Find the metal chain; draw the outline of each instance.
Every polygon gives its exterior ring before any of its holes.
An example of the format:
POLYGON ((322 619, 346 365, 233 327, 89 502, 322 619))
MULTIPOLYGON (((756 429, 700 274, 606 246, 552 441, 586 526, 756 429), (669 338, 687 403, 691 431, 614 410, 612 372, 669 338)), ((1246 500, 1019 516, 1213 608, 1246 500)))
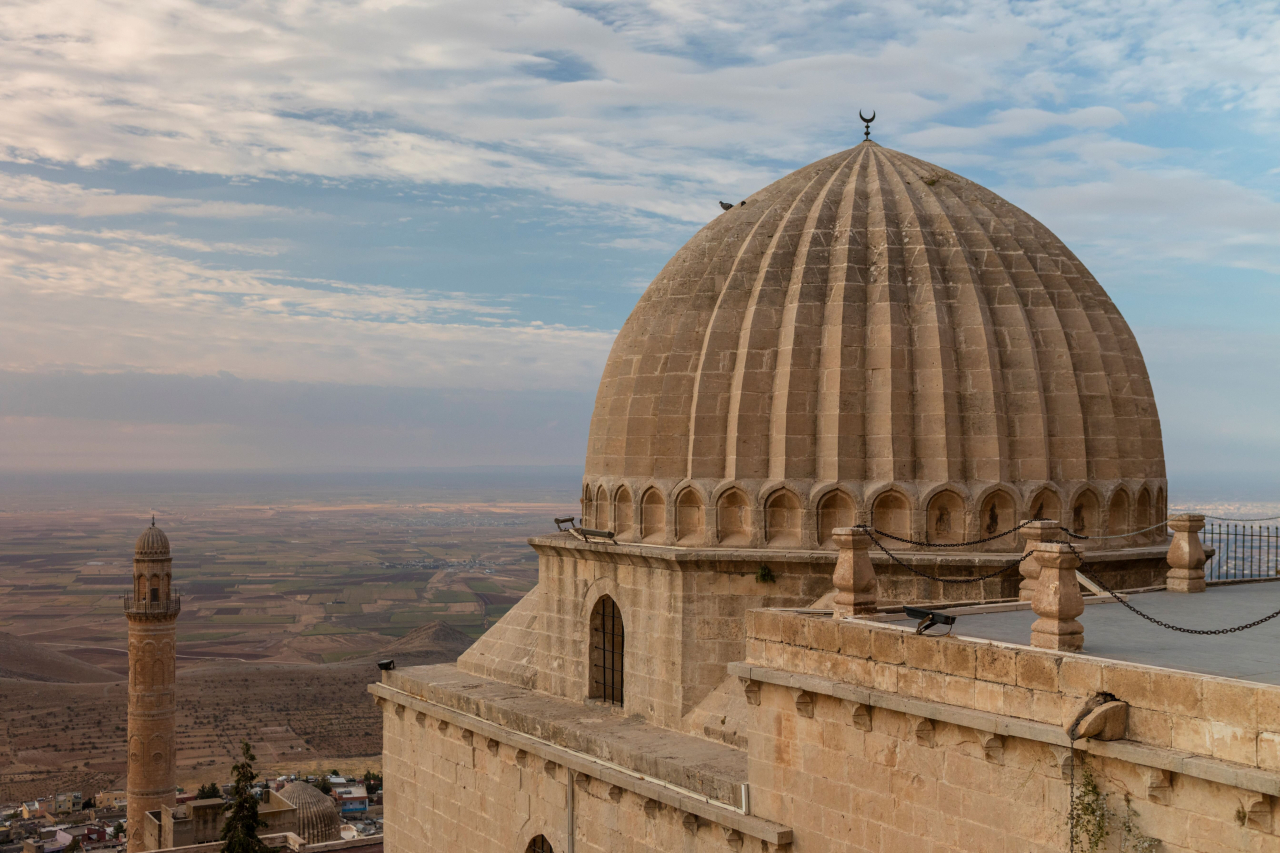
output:
MULTIPOLYGON (((949 543, 939 543, 923 542, 897 536, 877 529, 871 528, 878 535, 901 543, 930 548, 959 548, 988 543, 1004 537, 1016 532, 1036 521, 1042 521, 1048 519, 1030 519, 1010 529, 985 538, 965 542, 949 543)), ((874 517, 871 522, 874 524, 874 517)))
MULTIPOLYGON (((860 526, 855 528, 864 533, 892 562, 914 574, 930 580, 946 584, 974 583, 989 579, 1018 567, 1032 552, 1026 552, 1018 559, 988 574, 970 578, 945 578, 933 576, 920 571, 908 565, 887 549, 874 535, 881 532, 866 526, 860 526)), ((932 547, 942 547, 936 545, 932 547)))
POLYGON ((1073 545, 1068 542, 1063 542, 1082 563, 1078 570, 1130 611, 1156 625, 1177 632, 1196 635, 1222 635, 1234 633, 1250 629, 1259 626, 1280 616, 1280 610, 1248 623, 1230 628, 1214 629, 1192 629, 1170 624, 1141 611, 1119 596, 1101 581, 1091 572, 1084 568, 1083 558, 1073 545))
POLYGON ((1203 516, 1208 519, 1231 522, 1255 522, 1280 520, 1280 516, 1265 517, 1259 518, 1231 518, 1208 515, 1203 516))

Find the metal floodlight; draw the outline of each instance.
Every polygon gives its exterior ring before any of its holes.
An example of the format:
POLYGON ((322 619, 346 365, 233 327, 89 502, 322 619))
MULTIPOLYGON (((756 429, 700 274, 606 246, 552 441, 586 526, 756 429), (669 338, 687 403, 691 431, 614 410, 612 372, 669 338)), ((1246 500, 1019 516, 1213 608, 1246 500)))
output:
POLYGON ((958 617, 941 612, 918 607, 904 606, 902 611, 910 618, 920 620, 915 632, 918 635, 927 633, 928 629, 937 625, 943 625, 948 626, 948 630, 941 636, 949 635, 952 627, 958 617))
POLYGON ((395 663, 393 659, 385 659, 377 662, 378 668, 383 671, 390 671, 395 669, 395 663))
POLYGON ((574 516, 570 515, 568 516, 563 516, 555 517, 554 520, 558 530, 562 532, 566 531, 565 524, 569 524, 571 530, 573 526, 574 516))
POLYGON ((612 531, 599 530, 584 528, 577 528, 576 532, 581 534, 584 541, 590 542, 593 538, 598 539, 605 540, 612 543, 616 534, 612 531))

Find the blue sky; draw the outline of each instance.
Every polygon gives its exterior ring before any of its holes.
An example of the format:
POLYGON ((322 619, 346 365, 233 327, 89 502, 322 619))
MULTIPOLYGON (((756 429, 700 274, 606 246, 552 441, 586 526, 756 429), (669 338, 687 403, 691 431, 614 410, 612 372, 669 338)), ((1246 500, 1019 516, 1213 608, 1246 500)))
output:
POLYGON ((984 183, 1049 225, 1097 275, 1136 330, 1158 392, 1171 473, 1280 477, 1280 17, 1277 3, 1137 2, 504 2, 100 2, 16 0, 0 8, 0 469, 341 468, 579 462, 598 376, 613 335, 662 263, 720 208, 862 137, 858 109, 876 109, 875 139, 984 183))

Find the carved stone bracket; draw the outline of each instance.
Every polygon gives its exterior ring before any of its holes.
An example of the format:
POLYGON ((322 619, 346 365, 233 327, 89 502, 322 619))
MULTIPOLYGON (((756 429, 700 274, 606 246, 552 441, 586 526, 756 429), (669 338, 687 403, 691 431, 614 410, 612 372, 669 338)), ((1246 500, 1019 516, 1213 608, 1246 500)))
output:
POLYGON ((682 823, 686 831, 696 835, 699 827, 699 818, 696 814, 690 813, 685 813, 682 823))
POLYGON ((645 800, 643 807, 646 817, 652 819, 662 810, 662 803, 655 799, 649 798, 645 800))
POLYGON ((1144 768, 1143 775, 1146 788, 1146 797, 1149 801, 1163 805, 1169 805, 1172 797, 1171 784, 1171 775, 1169 771, 1155 768, 1144 768))
POLYGON ((545 760, 543 768, 545 774, 551 777, 555 777, 560 766, 555 762, 551 760, 545 760))
POLYGON ((870 731, 872 728, 872 706, 845 700, 850 710, 851 723, 856 728, 862 731, 870 731))
POLYGON ((814 696, 811 692, 796 688, 792 688, 797 713, 806 718, 813 718, 814 714, 814 696))
POLYGON ((1242 807, 1246 817, 1245 824, 1247 828, 1269 833, 1273 830, 1273 808, 1272 799, 1269 795, 1251 792, 1246 792, 1246 796, 1242 807))
POLYGON ((416 723, 424 727, 428 719, 428 715, 420 711, 416 713, 415 718, 416 723))
POLYGON ((761 683, 745 677, 739 677, 748 704, 754 706, 759 706, 761 703, 761 683))
POLYGON ((440 734, 447 734, 449 728, 449 724, 446 720, 441 720, 438 724, 437 728, 440 734))
POLYGON ((499 743, 496 739, 488 738, 486 744, 489 753, 494 756, 497 756, 499 751, 499 743))
POLYGON ((931 748, 935 745, 935 729, 933 721, 926 718, 917 718, 913 720, 912 730, 915 741, 918 745, 931 748))
POLYGON ((735 829, 728 827, 722 827, 723 833, 727 844, 732 850, 736 851, 742 849, 744 842, 744 838, 741 832, 735 829))
POLYGON ((622 799, 624 793, 624 789, 617 785, 611 785, 607 794, 611 801, 616 804, 622 799))
POLYGON ((1004 761, 1004 738, 997 734, 983 733, 980 739, 980 744, 987 760, 996 764, 1002 765, 1004 761))

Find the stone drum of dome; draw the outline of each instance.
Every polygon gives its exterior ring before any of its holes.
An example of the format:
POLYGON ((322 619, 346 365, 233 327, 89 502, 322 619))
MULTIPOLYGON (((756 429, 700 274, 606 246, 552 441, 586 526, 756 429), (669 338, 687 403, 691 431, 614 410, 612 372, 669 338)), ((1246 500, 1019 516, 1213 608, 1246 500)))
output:
MULTIPOLYGON (((829 549, 832 528, 863 522, 903 537, 950 544, 1006 530, 1024 518, 1049 517, 1086 536, 1131 534, 1164 518, 1166 479, 1159 419, 1147 371, 1135 337, 1107 294, 1075 255, 1039 221, 988 190, 941 167, 868 142, 809 165, 762 189, 700 230, 666 265, 644 294, 615 341, 600 384, 590 428, 583 492, 584 525, 615 530, 619 540, 694 547, 829 549)), ((1162 532, 1112 539, 1111 548, 1151 544, 1162 532)), ((990 549, 1017 550, 1008 537, 990 549)))

